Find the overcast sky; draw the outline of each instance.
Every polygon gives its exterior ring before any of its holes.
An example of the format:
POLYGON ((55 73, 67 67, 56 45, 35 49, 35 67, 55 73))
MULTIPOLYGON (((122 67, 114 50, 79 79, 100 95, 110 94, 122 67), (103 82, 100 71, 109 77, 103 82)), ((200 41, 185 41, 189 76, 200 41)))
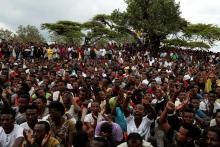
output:
MULTIPOLYGON (((103 13, 107 13, 107 14, 111 13, 113 9, 119 9, 122 11, 126 9, 126 5, 123 0, 0 0, 0 28, 2 27, 7 28, 11 30, 16 30, 17 26, 21 24, 24 25, 36 25, 38 28, 42 23, 51 22, 55 22, 58 20, 69 20, 83 22, 88 20, 97 14, 103 13)), ((189 21, 195 23, 209 23, 216 24, 220 26, 220 0, 175 0, 180 1, 182 16, 189 21)))

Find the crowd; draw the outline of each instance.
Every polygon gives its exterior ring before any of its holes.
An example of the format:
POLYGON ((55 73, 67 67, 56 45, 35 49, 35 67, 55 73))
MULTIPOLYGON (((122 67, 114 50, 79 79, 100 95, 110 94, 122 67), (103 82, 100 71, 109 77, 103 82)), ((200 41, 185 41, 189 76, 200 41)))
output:
POLYGON ((208 52, 166 48, 155 51, 146 49, 146 47, 129 44, 118 46, 112 43, 102 48, 81 46, 83 47, 60 45, 14 44, 3 41, 0 45, 0 140, 0 147, 122 147, 220 147, 220 54, 208 52))

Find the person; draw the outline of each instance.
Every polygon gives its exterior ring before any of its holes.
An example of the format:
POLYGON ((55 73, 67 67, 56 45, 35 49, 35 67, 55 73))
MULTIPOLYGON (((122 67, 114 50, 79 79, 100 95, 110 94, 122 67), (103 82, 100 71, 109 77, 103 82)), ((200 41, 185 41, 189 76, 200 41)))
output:
POLYGON ((32 135, 33 135, 33 130, 35 125, 38 121, 38 107, 35 105, 28 105, 26 108, 26 113, 25 111, 26 118, 26 122, 25 122, 19 125, 24 129, 24 132, 29 133, 32 135))
POLYGON ((37 105, 38 107, 38 117, 39 119, 43 119, 45 117, 49 114, 49 111, 47 107, 46 108, 47 103, 47 99, 43 96, 40 96, 36 98, 33 102, 33 104, 37 105))
POLYGON ((3 147, 20 147, 24 139, 23 134, 23 128, 16 124, 15 123, 15 110, 14 110, 11 108, 3 108, 3 110, 1 112, 1 117, 0 115, 1 120, 0 133, 0 146, 3 147))
POLYGON ((26 105, 28 105, 30 101, 30 95, 27 93, 22 93, 20 94, 19 94, 18 98, 18 102, 17 111, 18 111, 16 115, 16 123, 19 124, 20 124, 26 121, 25 114, 26 105))
POLYGON ((89 142, 89 136, 87 132, 83 129, 83 123, 81 121, 77 121, 76 124, 76 133, 74 137, 73 144, 74 147, 87 147, 89 142))
POLYGON ((134 109, 134 115, 130 115, 126 118, 127 126, 127 130, 128 134, 135 132, 138 133, 147 141, 150 135, 151 124, 152 124, 154 120, 155 112, 154 108, 148 103, 150 102, 147 102, 143 104, 145 105, 139 104, 137 104, 134 109), (145 111, 144 113, 145 108, 147 108, 149 113, 148 115, 145 115, 145 111))
POLYGON ((208 147, 219 147, 220 145, 220 127, 214 126, 216 127, 210 127, 208 130, 206 137, 206 143, 208 147))
POLYGON ((219 109, 217 110, 216 111, 216 117, 210 121, 210 127, 215 126, 219 126, 220 128, 220 109, 219 109))
POLYGON ((127 142, 125 142, 117 146, 118 147, 154 147, 150 144, 152 143, 146 142, 146 141, 142 139, 141 135, 137 133, 130 133, 128 136, 127 142))
POLYGON ((167 140, 167 143, 165 144, 170 144, 167 146, 174 146, 187 147, 185 146, 195 147, 194 141, 198 138, 200 134, 200 130, 196 127, 190 124, 182 124, 179 129, 178 131, 177 131, 171 127, 174 127, 170 125, 167 120, 167 116, 169 112, 173 112, 174 108, 175 110, 175 105, 172 101, 168 101, 164 110, 161 114, 160 117, 159 122, 162 126, 165 132, 167 140))
POLYGON ((51 136, 56 138, 60 143, 61 146, 70 147, 72 146, 73 135, 74 135, 76 131, 75 132, 75 127, 74 123, 70 120, 69 120, 64 117, 65 111, 64 105, 61 102, 57 101, 53 101, 55 102, 51 102, 48 107, 49 109, 49 116, 48 116, 42 119, 44 120, 48 120, 50 122, 51 128, 51 136))
POLYGON ((86 115, 84 119, 84 124, 87 130, 88 134, 90 134, 92 138, 93 135, 94 137, 94 131, 97 124, 97 122, 99 122, 103 119, 104 119, 101 113, 99 113, 100 111, 100 107, 99 102, 92 102, 91 105, 92 112, 86 115))
POLYGON ((96 137, 92 140, 91 140, 88 146, 89 147, 110 147, 107 140, 103 137, 96 137))
MULTIPOLYGON (((98 122, 96 126, 95 133, 95 137, 99 137, 101 136, 107 138, 108 138, 109 142, 113 145, 115 146, 116 145, 120 144, 123 139, 123 133, 121 128, 118 124, 111 121, 109 121, 103 120, 105 121, 98 122)), ((109 115, 108 117, 110 117, 109 115)))
POLYGON ((30 135, 25 134, 26 138, 25 136, 25 141, 23 142, 22 147, 59 147, 59 141, 52 137, 51 138, 50 130, 50 126, 48 122, 44 121, 40 121, 36 123, 33 130, 33 135, 28 136, 30 135))

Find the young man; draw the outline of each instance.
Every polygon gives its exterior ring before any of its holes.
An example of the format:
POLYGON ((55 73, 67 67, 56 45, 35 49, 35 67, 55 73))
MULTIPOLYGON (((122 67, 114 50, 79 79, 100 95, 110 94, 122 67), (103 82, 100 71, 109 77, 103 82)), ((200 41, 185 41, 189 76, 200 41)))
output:
POLYGON ((33 102, 33 104, 37 105, 38 107, 38 117, 39 119, 43 119, 43 117, 47 116, 49 113, 47 106, 46 108, 47 103, 47 99, 43 96, 40 96, 36 98, 33 102))
POLYGON ((20 125, 24 130, 25 133, 31 133, 29 134, 33 135, 33 130, 35 125, 38 121, 38 107, 35 105, 28 105, 26 108, 26 122, 25 122, 20 125))
POLYGON ((92 112, 86 115, 84 119, 84 123, 86 127, 87 131, 88 129, 87 133, 93 137, 94 135, 94 129, 96 128, 97 122, 100 122, 103 118, 100 112, 100 107, 99 102, 92 102, 91 105, 91 110, 92 112))
POLYGON ((50 126, 48 122, 44 121, 39 121, 34 127, 33 131, 33 135, 25 137, 27 138, 24 139, 27 139, 23 142, 23 146, 26 147, 32 147, 30 146, 37 147, 59 147, 59 141, 52 137, 51 136, 49 132, 50 132, 50 126))
POLYGON ((168 102, 164 110, 160 116, 159 122, 162 126, 166 134, 166 139, 167 137, 168 141, 166 144, 168 144, 171 146, 173 145, 182 147, 186 147, 188 146, 193 147, 195 146, 194 142, 196 139, 200 134, 200 130, 196 127, 190 124, 181 124, 181 125, 178 131, 177 131, 168 123, 167 118, 168 113, 173 113, 174 109, 175 109, 175 105, 172 101, 168 101, 168 102))
POLYGON ((125 142, 117 146, 118 147, 154 147, 148 142, 144 141, 140 135, 141 134, 135 133, 130 133, 128 136, 127 142, 125 142))
POLYGON ((137 104, 134 109, 134 115, 131 115, 126 118, 127 126, 127 130, 128 134, 133 133, 139 133, 146 141, 149 138, 150 134, 150 128, 152 123, 153 123, 155 115, 156 116, 155 112, 153 108, 149 102, 144 102, 144 104, 137 104), (146 115, 145 112, 145 108, 150 113, 146 115))
POLYGON ((219 147, 220 145, 220 127, 214 126, 216 127, 210 127, 208 130, 206 137, 206 143, 207 147, 219 147))
POLYGON ((49 123, 50 121, 51 129, 51 136, 55 137, 59 142, 60 142, 61 146, 70 147, 72 146, 73 135, 74 135, 76 131, 75 132, 75 127, 74 123, 70 120, 68 120, 64 117, 65 111, 65 109, 62 103, 57 101, 53 102, 51 102, 48 107, 49 107, 49 117, 44 119, 48 119, 49 123))
POLYGON ((1 122, 0 133, 0 146, 3 147, 20 147, 22 143, 24 138, 23 135, 23 128, 15 124, 15 111, 11 108, 4 108, 1 112, 1 117, 0 117, 1 122))

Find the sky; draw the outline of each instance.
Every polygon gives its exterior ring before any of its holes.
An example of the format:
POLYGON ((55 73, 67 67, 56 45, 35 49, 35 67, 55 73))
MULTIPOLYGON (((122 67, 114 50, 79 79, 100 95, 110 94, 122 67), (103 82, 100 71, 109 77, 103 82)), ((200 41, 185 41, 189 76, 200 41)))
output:
MULTIPOLYGON (((126 10, 126 5, 123 0, 0 0, 0 28, 6 28, 15 31, 19 25, 29 25, 27 24, 34 25, 40 28, 40 24, 50 22, 48 23, 53 23, 59 20, 70 20, 74 21, 83 22, 87 21, 97 14, 105 13, 106 14, 110 14, 114 9, 118 9, 122 11, 126 10)), ((180 8, 182 12, 182 17, 189 21, 193 23, 208 23, 215 24, 220 26, 220 0, 175 0, 180 3, 180 8)))

